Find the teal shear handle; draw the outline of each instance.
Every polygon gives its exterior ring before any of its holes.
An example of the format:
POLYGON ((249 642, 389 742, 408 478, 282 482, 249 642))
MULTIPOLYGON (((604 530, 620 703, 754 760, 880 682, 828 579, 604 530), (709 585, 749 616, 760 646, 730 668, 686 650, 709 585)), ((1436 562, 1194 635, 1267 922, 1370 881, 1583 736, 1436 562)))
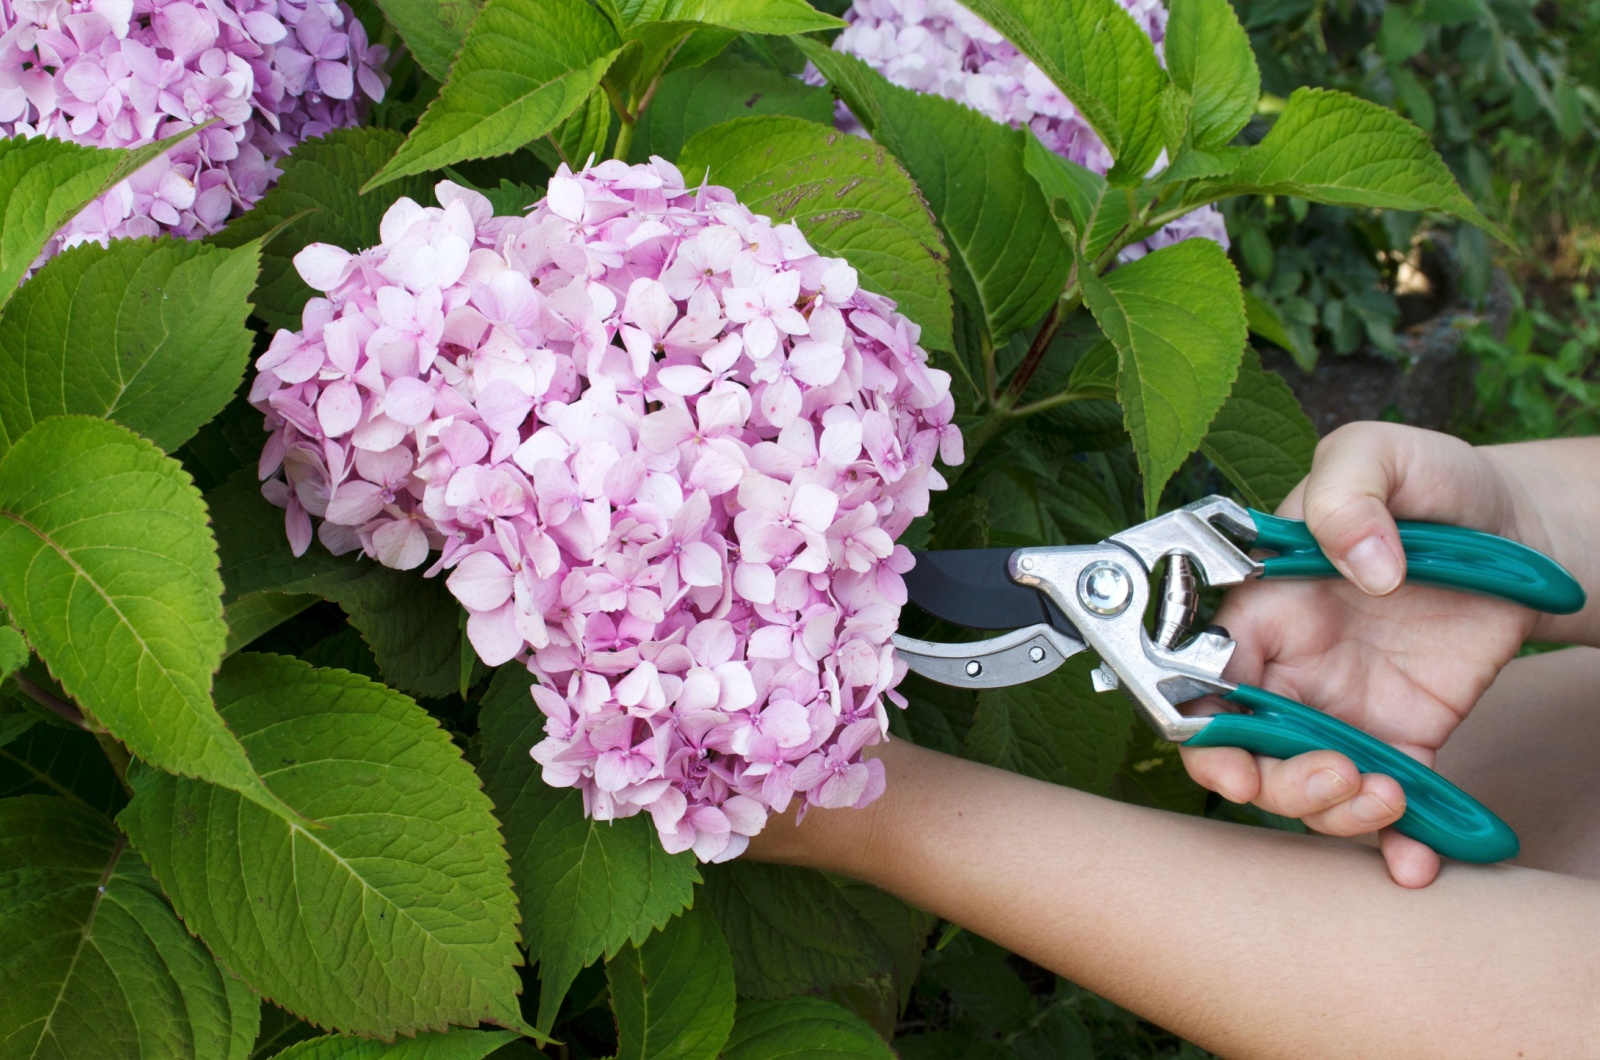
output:
MULTIPOLYGON (((1407 563, 1407 580, 1464 592, 1497 597, 1550 614, 1572 614, 1584 608, 1587 597, 1581 585, 1559 563, 1525 545, 1486 533, 1444 524, 1402 521, 1397 524, 1407 563)), ((1263 560, 1263 577, 1338 577, 1338 573, 1303 522, 1249 510, 1258 533, 1253 545, 1278 554, 1263 560)))
MULTIPOLYGON (((1347 755, 1362 773, 1383 773, 1399 782, 1406 796, 1406 811, 1394 828, 1424 843, 1442 855, 1464 861, 1486 863, 1513 858, 1520 847, 1515 833, 1491 811, 1442 776, 1391 746, 1327 714, 1256 687, 1242 685, 1224 696, 1250 713, 1216 715, 1186 743, 1190 746, 1231 746, 1283 759, 1327 748, 1347 755)), ((1407 563, 1407 580, 1511 601, 1546 613, 1569 614, 1583 609, 1587 599, 1582 586, 1558 563, 1532 548, 1489 534, 1450 525, 1401 521, 1397 524, 1407 563)), ((1338 573, 1303 522, 1249 510, 1257 531, 1254 546, 1277 554, 1262 560, 1262 577, 1338 577, 1338 573)))
POLYGON ((1513 830, 1487 808, 1445 778, 1399 750, 1323 712, 1253 686, 1241 685, 1223 697, 1251 711, 1247 714, 1218 714, 1185 743, 1190 747, 1231 746, 1278 758, 1286 758, 1327 748, 1347 755, 1362 773, 1382 773, 1398 780, 1406 796, 1406 811, 1394 827, 1403 834, 1422 842, 1444 856, 1467 862, 1490 863, 1516 857, 1520 844, 1513 830))

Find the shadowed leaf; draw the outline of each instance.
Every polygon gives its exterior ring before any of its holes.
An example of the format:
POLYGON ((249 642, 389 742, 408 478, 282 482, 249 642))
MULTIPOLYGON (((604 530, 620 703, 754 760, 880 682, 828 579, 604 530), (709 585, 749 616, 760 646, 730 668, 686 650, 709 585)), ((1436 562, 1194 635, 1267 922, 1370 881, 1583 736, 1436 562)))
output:
POLYGON ((145 1057, 178 1060, 245 1060, 257 1033, 260 1005, 251 990, 224 970, 178 920, 140 859, 101 815, 64 799, 28 796, 0 800, 0 1054, 9 1057, 145 1057))

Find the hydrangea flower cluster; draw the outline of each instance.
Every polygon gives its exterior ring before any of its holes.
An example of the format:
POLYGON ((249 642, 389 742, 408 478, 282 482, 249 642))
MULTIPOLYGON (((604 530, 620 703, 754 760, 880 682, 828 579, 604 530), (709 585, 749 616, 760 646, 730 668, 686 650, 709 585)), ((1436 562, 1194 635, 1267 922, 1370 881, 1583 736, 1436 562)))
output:
POLYGON ((359 122, 364 97, 376 101, 385 95, 387 48, 369 45, 364 29, 346 4, 333 0, 0 0, 0 136, 42 135, 96 147, 133 148, 163 140, 216 118, 216 122, 161 156, 90 205, 47 245, 41 260, 78 243, 167 233, 196 238, 215 232, 232 216, 256 203, 279 175, 274 162, 302 140, 359 122))
MULTIPOLYGON (((1014 127, 1029 126, 1044 145, 1065 158, 1103 176, 1114 164, 1110 152, 1067 97, 1041 70, 992 27, 954 0, 855 0, 845 17, 850 24, 834 41, 833 47, 862 59, 896 85, 949 98, 1014 127)), ((1125 261, 1196 235, 1212 239, 1226 247, 1229 241, 1221 212, 1207 205, 1178 218, 1142 242, 1122 251, 1125 261)), ((1161 52, 1168 15, 1162 0, 1118 0, 1161 52)), ((859 122, 840 105, 839 125, 851 131, 860 130, 859 122)), ((820 75, 808 68, 808 80, 820 84, 820 75)))
POLYGON ((739 854, 773 811, 866 805, 884 789, 881 766, 860 753, 887 735, 886 701, 903 672, 891 648, 912 556, 894 541, 944 483, 932 460, 962 461, 948 374, 930 367, 915 325, 864 288, 848 263, 816 254, 797 227, 755 215, 723 187, 689 189, 670 162, 631 165, 611 160, 574 174, 563 166, 528 216, 494 216, 484 196, 444 181, 435 208, 401 198, 382 219, 380 246, 355 254, 313 243, 294 259, 301 276, 324 295, 307 303, 301 331, 279 331, 258 362, 250 397, 272 431, 259 470, 298 554, 316 534, 336 554, 358 549, 387 566, 440 573, 469 614, 467 636, 488 665, 520 660, 541 680, 533 693, 548 737, 531 750, 549 784, 582 788, 587 813, 600 820, 650 812, 665 848, 719 861, 739 854))

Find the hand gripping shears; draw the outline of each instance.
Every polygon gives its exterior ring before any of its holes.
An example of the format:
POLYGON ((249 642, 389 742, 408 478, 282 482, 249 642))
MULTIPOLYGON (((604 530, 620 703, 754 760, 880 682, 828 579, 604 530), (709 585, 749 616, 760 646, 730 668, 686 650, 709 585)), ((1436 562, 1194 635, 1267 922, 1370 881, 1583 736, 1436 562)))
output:
MULTIPOLYGON (((1407 809, 1395 828, 1451 858, 1490 863, 1517 855, 1516 833, 1477 800, 1405 753, 1329 715, 1263 689, 1224 681, 1222 674, 1237 645, 1219 626, 1188 636, 1197 611, 1199 578, 1212 587, 1232 586, 1254 577, 1336 577, 1337 572, 1302 522, 1263 514, 1215 495, 1133 527, 1093 545, 920 552, 906 579, 910 600, 935 617, 974 629, 1010 631, 995 638, 956 645, 894 636, 896 650, 911 670, 943 684, 978 689, 1015 685, 1046 675, 1087 647, 1102 660, 1091 676, 1096 692, 1120 688, 1163 739, 1192 746, 1231 746, 1282 758, 1326 747, 1348 755, 1360 771, 1392 775, 1405 790, 1407 809), (1213 693, 1245 711, 1188 717, 1177 706, 1213 693), (1152 575, 1165 559, 1153 635, 1145 629, 1152 575), (1244 548, 1277 553, 1256 560, 1244 548)), ((1561 565, 1529 547, 1485 533, 1448 525, 1400 522, 1409 581, 1502 598, 1547 613, 1568 614, 1584 608, 1585 591, 1561 565)))

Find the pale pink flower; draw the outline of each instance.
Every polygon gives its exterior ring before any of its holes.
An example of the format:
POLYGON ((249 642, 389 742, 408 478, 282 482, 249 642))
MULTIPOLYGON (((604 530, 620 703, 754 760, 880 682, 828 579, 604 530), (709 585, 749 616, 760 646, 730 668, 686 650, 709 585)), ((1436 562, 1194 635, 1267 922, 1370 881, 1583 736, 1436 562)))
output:
MULTIPOLYGON (((843 16, 851 24, 834 39, 833 48, 860 58, 896 85, 953 99, 1001 123, 1032 129, 1047 149, 1102 176, 1114 165, 1112 155, 1079 111, 1043 71, 994 29, 955 0, 855 0, 843 16)), ((1125 248, 1120 258, 1125 262, 1185 238, 1204 237, 1229 246, 1220 210, 1206 205, 1177 220, 1148 239, 1125 248)), ((1162 0, 1118 0, 1122 7, 1151 39, 1161 57, 1168 14, 1162 0)), ((861 123, 841 104, 836 115, 839 128, 860 134, 861 123)), ((816 69, 808 65, 805 76, 812 84, 824 83, 816 69)))
POLYGON ((360 122, 369 102, 383 100, 388 49, 371 45, 349 6, 333 0, 0 0, 0 136, 46 136, 98 147, 134 148, 165 140, 211 120, 217 123, 182 142, 92 203, 47 244, 39 263, 68 246, 166 233, 192 238, 207 236, 259 200, 279 175, 275 163, 297 143, 360 122))
POLYGON ((749 276, 750 286, 730 287, 722 293, 727 320, 743 325, 742 336, 746 350, 754 360, 759 361, 771 355, 778 345, 780 336, 806 335, 809 330, 806 320, 795 307, 800 291, 800 274, 795 271, 781 271, 766 277, 749 276))
MULTIPOLYGON (((586 813, 603 821, 648 812, 665 848, 716 861, 739 855, 771 814, 791 805, 863 805, 882 790, 882 770, 861 749, 883 737, 897 670, 891 649, 910 554, 892 543, 942 484, 932 459, 960 451, 947 373, 931 368, 913 325, 860 285, 848 263, 816 255, 797 228, 752 215, 725 188, 688 188, 668 162, 636 166, 607 161, 577 174, 563 168, 527 217, 495 217, 483 196, 445 181, 432 208, 401 198, 382 219, 380 245, 356 254, 312 244, 294 258, 303 278, 324 295, 307 303, 299 331, 279 331, 259 360, 249 394, 271 432, 260 463, 264 495, 283 508, 292 549, 360 550, 379 563, 440 575, 467 613, 466 637, 487 665, 524 664, 540 679, 533 692, 547 735, 531 751, 548 784, 581 788, 586 813)), ((329 24, 311 34, 331 54, 343 30, 329 24)))

